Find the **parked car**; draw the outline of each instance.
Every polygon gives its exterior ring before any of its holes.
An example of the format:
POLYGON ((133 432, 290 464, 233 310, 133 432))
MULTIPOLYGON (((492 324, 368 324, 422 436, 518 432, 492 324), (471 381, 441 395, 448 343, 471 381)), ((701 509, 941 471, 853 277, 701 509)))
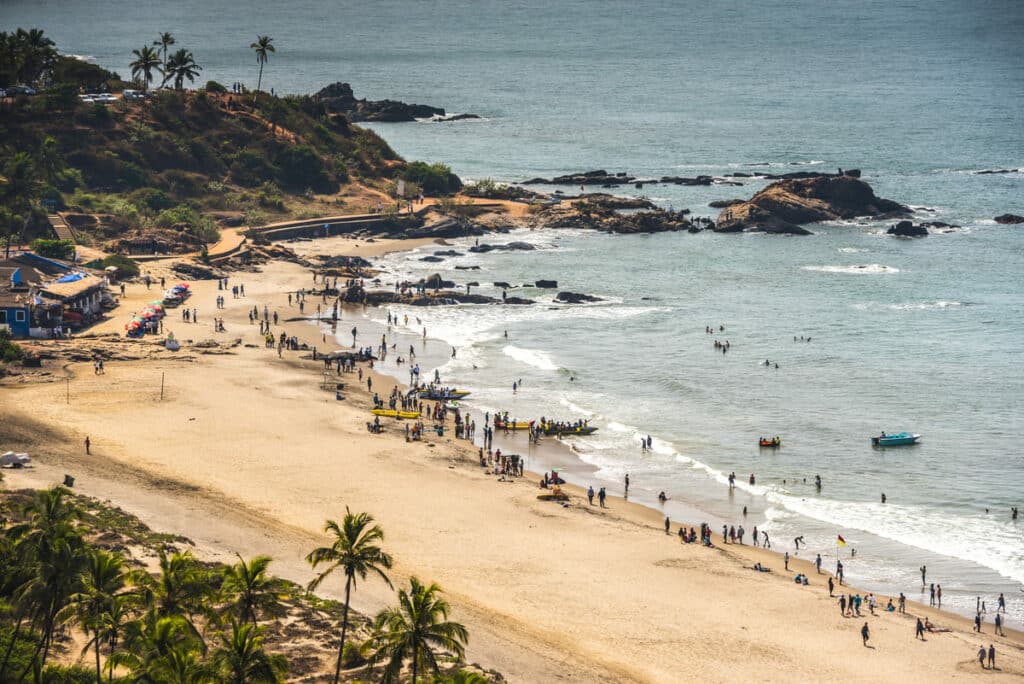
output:
POLYGON ((143 91, 127 89, 122 92, 123 99, 128 100, 140 100, 145 98, 145 94, 143 91))
POLYGON ((6 88, 5 95, 8 97, 14 97, 18 95, 27 95, 31 96, 37 94, 37 91, 28 86, 22 85, 17 85, 6 88))
POLYGON ((109 93, 101 93, 93 97, 96 102, 107 104, 108 103, 113 103, 117 101, 117 98, 113 95, 109 93))

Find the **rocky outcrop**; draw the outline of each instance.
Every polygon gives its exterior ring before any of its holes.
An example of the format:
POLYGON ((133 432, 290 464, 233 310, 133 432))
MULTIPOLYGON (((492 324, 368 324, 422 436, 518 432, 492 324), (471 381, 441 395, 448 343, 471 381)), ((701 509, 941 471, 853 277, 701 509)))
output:
POLYGON ((810 234, 801 224, 866 216, 875 217, 892 217, 910 215, 910 210, 906 206, 876 196, 868 184, 850 175, 819 175, 812 177, 787 180, 776 182, 756 193, 752 199, 725 209, 719 216, 714 229, 718 232, 761 231, 775 233, 810 234))
POLYGON ((556 289, 558 286, 557 281, 553 280, 542 280, 544 279, 535 281, 534 287, 542 289, 556 289))
POLYGON ((1007 225, 1018 224, 1024 223, 1024 216, 1006 213, 996 217, 994 219, 996 223, 1007 225))
POLYGON ((745 200, 739 199, 731 199, 727 200, 717 200, 710 202, 708 206, 712 208, 727 208, 736 205, 744 203, 745 200))
POLYGON ((441 257, 435 256, 424 256, 419 259, 419 261, 426 262, 431 262, 433 263, 442 262, 445 260, 441 257))
POLYGON ((504 244, 485 244, 475 245, 469 248, 469 251, 473 253, 486 253, 492 251, 532 251, 536 249, 534 245, 525 242, 517 241, 504 244))
POLYGON ((336 82, 320 90, 314 97, 330 111, 346 114, 350 121, 406 122, 445 116, 445 109, 426 105, 410 104, 392 100, 371 101, 355 98, 351 86, 347 83, 336 82))
POLYGON ((929 234, 927 229, 923 224, 916 225, 909 221, 901 221, 887 229, 887 234, 900 237, 923 237, 929 234))
POLYGON ((564 291, 558 293, 555 298, 555 302, 573 304, 599 302, 604 300, 599 297, 583 294, 564 291))
POLYGON ((692 224, 687 219, 684 212, 670 212, 662 210, 639 212, 628 215, 606 210, 594 210, 580 213, 566 213, 547 220, 544 225, 551 228, 570 228, 595 230, 612 233, 633 234, 681 231, 689 230, 692 224))
POLYGON ((408 228, 400 236, 406 238, 448 238, 481 235, 485 232, 481 227, 471 222, 461 220, 451 217, 442 217, 421 226, 408 228))
POLYGON ((481 116, 470 113, 465 113, 449 116, 438 116, 431 119, 431 121, 438 122, 453 122, 465 120, 478 120, 482 118, 481 116))

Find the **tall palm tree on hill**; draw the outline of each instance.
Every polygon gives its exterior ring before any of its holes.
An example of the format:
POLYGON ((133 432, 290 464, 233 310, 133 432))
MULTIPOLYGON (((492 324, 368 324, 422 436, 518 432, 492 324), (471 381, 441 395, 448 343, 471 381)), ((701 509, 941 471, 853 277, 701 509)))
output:
POLYGON ((280 582, 268 575, 268 567, 271 561, 270 556, 258 556, 247 562, 239 556, 239 562, 224 570, 221 592, 229 603, 227 611, 235 613, 239 620, 251 622, 253 627, 257 626, 258 613, 276 614, 280 612, 280 602, 278 598, 280 582))
POLYGON ((256 41, 249 46, 255 51, 258 64, 259 64, 259 74, 256 92, 254 92, 254 103, 257 94, 261 87, 263 69, 269 57, 269 53, 277 52, 272 44, 273 38, 269 36, 258 36, 256 41))
POLYGON ((230 631, 225 631, 221 637, 221 645, 212 653, 211 662, 213 672, 217 675, 217 681, 227 684, 276 684, 282 680, 282 676, 287 668, 287 660, 280 654, 268 654, 263 648, 263 639, 259 629, 254 625, 230 618, 230 631))
POLYGON ((392 557, 380 548, 379 544, 384 538, 384 532, 370 514, 363 512, 354 514, 347 508, 341 525, 332 520, 326 521, 325 531, 334 535, 332 546, 317 548, 305 558, 314 568, 323 563, 330 564, 309 585, 309 591, 315 590, 326 577, 339 567, 345 574, 345 594, 342 627, 334 684, 339 682, 345 643, 347 634, 350 594, 358 579, 365 579, 368 574, 375 573, 391 588, 391 583, 384 571, 392 566, 392 557))
POLYGON ((143 91, 147 90, 153 79, 153 71, 161 66, 162 62, 157 51, 147 45, 131 52, 137 58, 130 65, 132 76, 134 79, 139 80, 143 83, 143 91))
POLYGON ((187 78, 189 82, 194 82, 195 78, 202 69, 195 61, 192 53, 184 49, 179 49, 169 57, 165 66, 164 85, 169 80, 173 80, 174 88, 180 91, 183 87, 183 81, 187 78))
POLYGON ((435 649, 452 652, 459 659, 464 658, 464 645, 468 639, 468 633, 465 627, 459 623, 448 621, 449 604, 440 595, 441 589, 435 582, 428 586, 422 584, 415 576, 410 581, 410 590, 400 589, 398 594, 399 606, 383 610, 374 620, 375 634, 371 641, 376 648, 372 661, 387 660, 383 675, 383 682, 397 681, 405 659, 411 659, 411 681, 415 684, 421 670, 429 669, 436 675, 439 671, 435 649))
POLYGON ((159 47, 162 52, 163 57, 162 62, 163 66, 162 70, 166 76, 167 69, 168 51, 170 47, 176 43, 176 41, 172 33, 168 32, 159 33, 159 36, 157 40, 153 42, 153 46, 159 47))

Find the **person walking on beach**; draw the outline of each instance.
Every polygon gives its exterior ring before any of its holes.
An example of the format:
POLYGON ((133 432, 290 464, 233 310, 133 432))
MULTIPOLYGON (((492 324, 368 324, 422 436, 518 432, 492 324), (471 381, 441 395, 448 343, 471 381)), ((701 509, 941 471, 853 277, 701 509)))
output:
POLYGON ((589 503, 592 507, 593 504, 594 492, 594 490, 591 484, 588 490, 587 494, 589 503))
MULTIPOLYGON (((788 551, 787 550, 784 554, 784 568, 787 572, 788 570, 788 565, 790 556, 789 555, 788 551)), ((831 590, 830 592, 830 597, 831 595, 831 590)))
POLYGON ((995 653, 994 645, 990 643, 988 651, 988 661, 989 669, 995 669, 995 657, 996 651, 995 653))
POLYGON ((827 585, 828 583, 829 596, 831 597, 833 596, 834 588, 834 583, 833 578, 829 575, 827 585))
POLYGON ((723 525, 723 543, 729 543, 728 534, 728 527, 725 525, 723 525))
POLYGON ((919 638, 922 640, 926 640, 924 636, 924 625, 920 617, 916 620, 915 635, 915 639, 919 638))
POLYGON ((936 590, 936 598, 937 608, 941 610, 942 604, 942 592, 941 585, 937 585, 936 590))
POLYGON ((625 476, 625 494, 628 495, 629 488, 630 482, 629 474, 627 473, 625 476))
POLYGON ((756 524, 753 529, 753 535, 752 533, 753 541, 753 547, 757 547, 759 543, 759 533, 757 529, 756 524))
POLYGON ((981 664, 982 669, 987 669, 985 665, 986 651, 985 647, 982 645, 979 649, 978 655, 980 666, 981 664))
POLYGON ((737 530, 737 534, 739 541, 739 542, 742 546, 743 543, 743 537, 745 533, 744 529, 742 525, 740 525, 737 530))
POLYGON ((1005 636, 1003 629, 1003 625, 1002 616, 997 612, 994 619, 995 633, 1001 636, 1005 636))
POLYGON ((837 568, 836 575, 841 587, 843 584, 843 577, 844 573, 842 561, 837 561, 837 568))
POLYGON ((816 561, 815 559, 815 564, 817 571, 818 574, 821 574, 821 570, 822 560, 820 554, 817 554, 816 561))
POLYGON ((1003 593, 1000 593, 999 598, 998 596, 997 612, 1001 612, 1006 613, 1006 608, 1005 599, 1003 593))
POLYGON ((85 454, 90 455, 91 442, 89 436, 87 436, 84 441, 85 450, 85 454))
POLYGON ((906 599, 905 595, 901 592, 899 597, 898 604, 899 605, 898 612, 905 613, 906 611, 905 609, 906 599))
POLYGON ((922 581, 922 587, 925 587, 927 583, 926 582, 926 566, 922 565, 920 569, 922 581))
POLYGON ((864 646, 867 647, 868 645, 868 641, 870 637, 869 627, 866 621, 861 629, 861 634, 864 646))
POLYGON ((598 493, 599 502, 601 508, 605 508, 605 504, 606 496, 605 487, 602 486, 598 493))
POLYGON ((762 540, 763 538, 762 544, 763 548, 770 549, 771 545, 768 533, 762 530, 762 540))
POLYGON ((667 515, 664 522, 665 530, 665 534, 668 535, 670 534, 670 519, 667 515))
POLYGON ((974 631, 981 633, 981 627, 982 619, 980 613, 976 613, 974 621, 974 631))
POLYGON ((846 613, 846 596, 841 594, 839 601, 841 616, 845 617, 846 613))
POLYGON ((933 607, 936 605, 936 590, 935 585, 933 582, 930 586, 930 601, 929 605, 933 607))

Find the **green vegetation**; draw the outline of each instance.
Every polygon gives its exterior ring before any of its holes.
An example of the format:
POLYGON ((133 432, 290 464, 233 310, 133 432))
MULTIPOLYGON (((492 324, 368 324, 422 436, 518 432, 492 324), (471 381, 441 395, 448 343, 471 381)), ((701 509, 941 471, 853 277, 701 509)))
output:
POLYGON ((430 164, 422 161, 416 161, 409 164, 401 176, 406 180, 418 185, 426 195, 447 195, 458 191, 461 187, 461 183, 448 166, 441 163, 430 164))
POLYGON ((57 259, 69 260, 73 258, 75 253, 75 247, 73 241, 69 240, 60 240, 44 239, 40 238, 32 241, 31 246, 32 250, 41 256, 57 259))
POLYGON ((256 95, 261 90, 262 78, 264 67, 268 59, 269 53, 277 52, 272 43, 274 39, 269 36, 258 36, 257 41, 251 44, 249 48, 254 49, 259 67, 259 72, 257 88, 254 94, 254 103, 256 95))
POLYGON ((316 587, 337 568, 345 574, 345 603, 327 601, 269 574, 270 557, 260 556, 229 565, 205 564, 177 546, 191 543, 183 538, 153 533, 129 513, 58 487, 42 491, 1 492, 0 507, 0 633, 0 681, 197 683, 278 684, 290 668, 285 654, 272 652, 289 648, 292 628, 312 637, 340 619, 342 638, 334 679, 338 681, 342 667, 357 669, 367 681, 396 682, 408 663, 413 683, 429 670, 434 684, 485 684, 489 680, 476 672, 458 669, 468 635, 463 625, 447 620, 450 609, 436 584, 425 585, 413 577, 409 588, 398 591, 398 606, 382 611, 372 623, 357 615, 359 643, 345 643, 351 623, 348 600, 357 580, 373 573, 388 581, 384 571, 392 565, 391 557, 380 547, 384 533, 368 514, 347 512, 341 523, 326 522, 333 542, 308 554, 312 566, 327 566, 310 585, 316 587), (65 651, 67 640, 56 636, 71 627, 84 634, 83 665, 66 666, 76 655, 65 651), (158 570, 152 574, 134 559, 136 553, 157 555, 158 570))
MULTIPOLYGON (((59 54, 53 42, 40 30, 21 30, 0 34, 0 86, 26 84, 43 94, 5 99, 0 104, 0 235, 8 246, 51 236, 45 208, 105 214, 101 227, 77 230, 87 241, 116 239, 126 230, 159 230, 161 213, 185 205, 200 216, 214 210, 235 212, 256 219, 264 212, 321 214, 337 204, 331 196, 350 184, 383 191, 400 178, 429 194, 450 194, 462 185, 445 164, 405 163, 374 132, 351 125, 344 116, 327 113, 315 98, 308 96, 274 97, 260 91, 263 71, 275 49, 271 36, 259 36, 252 45, 259 68, 257 90, 243 98, 213 81, 197 92, 184 89, 203 73, 195 54, 169 33, 160 34, 156 42, 131 51, 131 83, 98 66, 59 54), (80 94, 103 90, 116 93, 126 88, 149 91, 147 95, 109 103, 83 102, 80 94), (156 82, 175 90, 150 90, 156 82)), ((195 236, 208 240, 214 232, 191 220, 195 236)))
POLYGON ((137 262, 127 257, 120 255, 112 255, 103 259, 100 265, 103 268, 113 266, 117 268, 117 274, 119 278, 127 278, 137 276, 140 272, 140 268, 137 262))

